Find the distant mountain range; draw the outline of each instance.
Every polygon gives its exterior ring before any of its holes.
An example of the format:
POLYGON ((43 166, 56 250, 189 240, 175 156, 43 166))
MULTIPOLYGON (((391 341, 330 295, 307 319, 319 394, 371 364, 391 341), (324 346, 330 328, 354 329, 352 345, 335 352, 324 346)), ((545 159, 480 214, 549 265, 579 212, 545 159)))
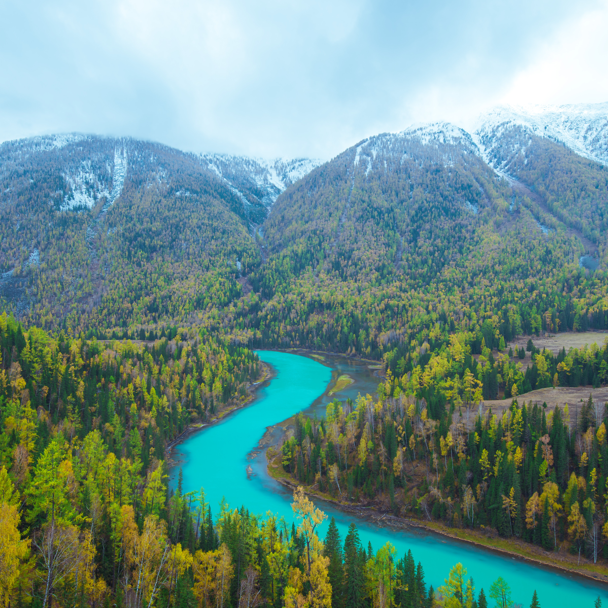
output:
POLYGON ((302 279, 318 281, 322 275, 341 281, 378 285, 397 280, 421 286, 470 261, 476 246, 495 234, 504 245, 523 238, 532 250, 552 242, 568 264, 587 253, 601 269, 608 265, 608 103, 527 110, 501 107, 480 118, 473 133, 446 122, 413 126, 399 133, 386 133, 367 138, 327 162, 305 159, 267 161, 239 156, 185 153, 163 145, 131 139, 72 134, 39 137, 0 144, 0 205, 4 220, 0 228, 0 294, 17 313, 51 326, 72 315, 77 323, 104 314, 104 326, 187 316, 202 307, 230 301, 252 291, 270 299, 302 279))

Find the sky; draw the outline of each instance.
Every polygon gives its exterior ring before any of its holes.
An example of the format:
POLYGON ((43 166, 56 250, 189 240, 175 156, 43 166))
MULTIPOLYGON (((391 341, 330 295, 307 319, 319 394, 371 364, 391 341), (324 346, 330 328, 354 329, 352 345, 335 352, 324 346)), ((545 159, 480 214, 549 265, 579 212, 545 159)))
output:
POLYGON ((363 138, 382 132, 402 130, 414 123, 447 120, 468 128, 478 115, 500 104, 549 104, 608 102, 608 0, 351 0, 1 0, 0 5, 0 141, 53 133, 77 132, 134 137, 157 141, 188 151, 229 153, 261 157, 306 157, 329 159, 363 138))

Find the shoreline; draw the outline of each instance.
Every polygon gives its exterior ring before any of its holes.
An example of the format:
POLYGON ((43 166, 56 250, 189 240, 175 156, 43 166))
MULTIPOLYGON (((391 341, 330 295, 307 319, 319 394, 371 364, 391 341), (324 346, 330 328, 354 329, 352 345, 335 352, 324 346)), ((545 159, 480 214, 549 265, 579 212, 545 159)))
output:
MULTIPOLYGON (((551 560, 544 561, 541 556, 535 557, 520 554, 516 551, 484 543, 482 539, 464 538, 458 535, 458 530, 450 528, 438 522, 431 525, 419 519, 398 517, 390 513, 384 513, 371 506, 347 505, 325 495, 318 494, 306 487, 302 486, 306 495, 323 501, 330 504, 343 513, 349 513, 368 520, 377 527, 397 530, 425 532, 440 538, 445 538, 505 557, 529 563, 556 572, 585 579, 596 584, 608 585, 608 568, 604 568, 600 565, 595 566, 605 570, 606 574, 593 573, 575 566, 571 568, 551 560)), ((171 453, 174 448, 194 433, 220 422, 227 416, 251 404, 256 399, 256 390, 276 375, 276 371, 268 364, 262 363, 264 371, 262 378, 256 382, 247 385, 248 396, 243 402, 220 412, 216 417, 207 423, 191 424, 177 437, 166 446, 166 462, 170 469, 177 464, 171 453)), ((289 419, 267 429, 254 451, 264 450, 266 458, 266 468, 268 475, 282 486, 292 491, 299 485, 288 477, 279 475, 271 467, 276 456, 275 446, 264 445, 264 440, 268 432, 286 423, 289 419)), ((317 352, 329 354, 325 351, 314 351, 307 349, 291 349, 292 354, 296 350, 310 354, 317 352)), ((467 534, 477 535, 475 530, 465 530, 467 534)), ((281 352, 290 352, 277 349, 263 349, 281 352)), ((508 539, 500 539, 508 544, 508 539)), ((372 364, 376 361, 367 360, 372 364)))
POLYGON ((230 406, 222 410, 212 419, 207 423, 200 422, 191 424, 178 436, 165 445, 165 459, 168 469, 170 469, 178 464, 173 457, 172 451, 178 445, 195 433, 205 428, 215 425, 222 421, 228 416, 250 405, 257 397, 256 392, 263 384, 273 379, 276 375, 276 371, 268 364, 260 361, 263 370, 263 374, 260 380, 248 384, 246 388, 248 395, 242 403, 230 406))
MULTIPOLYGON (((379 360, 371 359, 357 355, 348 355, 342 351, 319 350, 301 347, 284 348, 268 347, 256 347, 251 350, 259 350, 296 354, 303 356, 308 356, 317 360, 317 357, 330 356, 341 357, 346 359, 368 363, 370 364, 383 366, 383 361, 379 360)), ((316 361, 322 364, 322 361, 316 361)))
MULTIPOLYGON (((373 507, 366 507, 354 505, 346 505, 334 499, 316 493, 305 486, 302 486, 306 495, 329 503, 342 513, 353 514, 370 521, 373 525, 383 528, 392 528, 396 530, 405 531, 417 530, 475 547, 483 551, 487 551, 500 556, 526 562, 554 571, 584 578, 593 582, 608 585, 608 569, 604 568, 607 574, 597 574, 584 570, 570 568, 552 561, 545 561, 539 557, 532 557, 521 554, 515 551, 483 543, 481 539, 475 540, 458 536, 455 530, 437 522, 436 527, 417 519, 400 517, 379 511, 373 507)), ((270 461, 267 454, 267 470, 270 477, 286 488, 294 490, 300 485, 287 478, 274 475, 270 468, 270 461)), ((503 542, 510 542, 505 538, 503 542)), ((467 530, 468 533, 475 532, 467 530)), ((601 569, 601 565, 596 565, 601 569)))

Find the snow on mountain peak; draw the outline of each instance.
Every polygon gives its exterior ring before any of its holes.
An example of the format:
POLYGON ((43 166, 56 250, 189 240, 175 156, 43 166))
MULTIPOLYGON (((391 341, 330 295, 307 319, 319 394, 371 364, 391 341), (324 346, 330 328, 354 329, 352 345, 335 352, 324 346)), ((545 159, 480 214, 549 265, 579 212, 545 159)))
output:
POLYGON ((284 190, 322 164, 320 160, 301 158, 288 160, 280 158, 270 160, 266 159, 235 156, 224 154, 201 154, 200 158, 203 165, 214 173, 241 197, 247 196, 249 200, 253 196, 259 199, 266 208, 270 207, 284 190))
POLYGON ((486 147, 490 147, 494 141, 512 127, 519 127, 538 136, 550 139, 562 143, 576 153, 591 160, 608 165, 608 102, 598 104, 579 104, 555 106, 541 105, 524 107, 520 106, 499 106, 479 119, 475 133, 478 139, 486 147))
POLYGON ((114 164, 111 172, 112 186, 111 191, 93 168, 90 160, 86 160, 81 163, 77 171, 64 171, 64 177, 70 187, 69 193, 65 197, 62 206, 63 210, 83 208, 91 209, 101 197, 105 197, 107 208, 112 205, 122 193, 127 170, 127 148, 116 146, 114 153, 114 164))
POLYGON ((436 143, 448 145, 463 145, 474 146, 471 136, 463 129, 449 122, 441 121, 437 122, 413 125, 396 135, 419 139, 421 143, 428 145, 432 143, 436 143))
POLYGON ((432 162, 450 166, 459 161, 456 159, 471 155, 476 156, 480 155, 479 149, 470 134, 463 129, 451 123, 445 122, 433 122, 435 123, 415 124, 400 132, 394 133, 385 133, 365 139, 357 144, 353 163, 356 168, 364 161, 366 177, 381 160, 381 165, 386 166, 387 159, 394 158, 401 162, 406 158, 425 159, 432 162))

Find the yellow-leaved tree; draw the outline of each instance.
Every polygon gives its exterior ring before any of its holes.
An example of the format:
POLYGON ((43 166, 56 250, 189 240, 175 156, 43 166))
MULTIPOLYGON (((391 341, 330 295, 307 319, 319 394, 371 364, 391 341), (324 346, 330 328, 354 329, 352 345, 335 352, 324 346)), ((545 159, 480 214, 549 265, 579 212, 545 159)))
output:
POLYGON ((0 606, 4 608, 10 606, 14 589, 24 570, 24 566, 29 552, 30 541, 21 538, 19 529, 20 517, 16 505, 3 501, 0 504, 0 606))
POLYGON ((231 554, 226 545, 222 544, 216 551, 197 551, 192 562, 192 566, 194 577, 194 593, 200 606, 206 608, 214 605, 218 608, 223 608, 229 597, 231 582, 234 575, 234 567, 231 560, 231 554))
POLYGON ((129 505, 124 505, 121 510, 122 526, 122 535, 125 563, 123 578, 123 585, 128 605, 139 606, 144 600, 147 605, 152 605, 161 585, 165 583, 169 577, 169 568, 168 564, 171 548, 166 531, 166 522, 153 515, 148 515, 145 519, 142 531, 140 535, 135 518, 133 507, 129 505))
POLYGON ((297 519, 301 520, 297 528, 297 534, 303 541, 305 550, 302 560, 303 571, 298 567, 290 569, 288 585, 285 590, 284 603, 286 608, 331 608, 332 590, 328 574, 329 558, 323 555, 323 545, 319 539, 316 530, 326 517, 322 511, 316 508, 312 502, 305 495, 302 486, 295 489, 292 507, 297 519), (304 594, 304 587, 308 583, 308 593, 304 594))

